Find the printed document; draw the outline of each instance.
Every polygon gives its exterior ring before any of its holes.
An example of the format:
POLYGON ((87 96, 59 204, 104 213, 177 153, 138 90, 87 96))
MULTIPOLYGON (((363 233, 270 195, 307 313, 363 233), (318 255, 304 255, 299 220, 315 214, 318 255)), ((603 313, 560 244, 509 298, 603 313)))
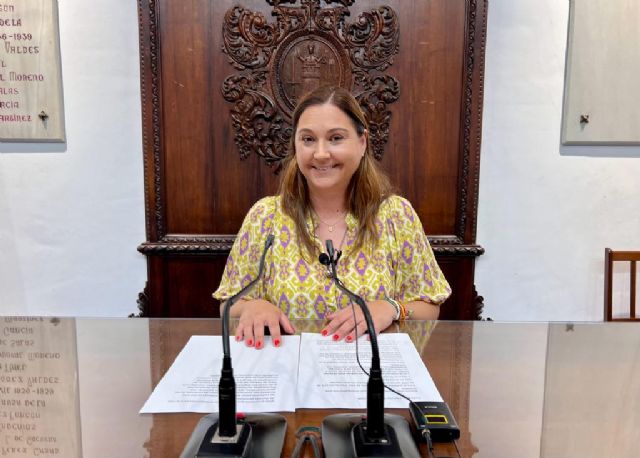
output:
MULTIPOLYGON (((368 378, 357 364, 355 343, 347 343, 343 340, 337 342, 317 334, 303 334, 301 341, 297 394, 297 408, 366 408, 367 384, 368 378)), ((428 371, 408 335, 388 333, 377 336, 383 380, 386 385, 415 401, 443 401, 428 371)), ((371 365, 371 344, 363 335, 358 341, 358 349, 359 359, 364 369, 368 372, 371 365)), ((385 389, 385 408, 407 408, 409 401, 385 389)))
MULTIPOLYGON (((260 412, 295 411, 295 397, 291 395, 296 384, 300 336, 282 336, 282 346, 275 348, 272 344, 269 337, 265 337, 265 347, 259 351, 231 338, 230 344, 236 389, 237 411, 247 413, 260 412)), ((142 408, 139 413, 158 413, 181 412, 209 413, 218 411, 218 387, 223 356, 221 336, 192 336, 142 408)))
MULTIPOLYGON (((230 346, 236 383, 237 412, 291 412, 298 408, 366 408, 366 388, 368 378, 356 363, 356 343, 336 342, 319 334, 303 333, 302 336, 282 336, 283 344, 277 348, 273 347, 269 337, 265 337, 265 347, 259 351, 240 342, 231 341, 230 346)), ((210 413, 218 411, 218 386, 222 364, 222 341, 220 336, 192 336, 142 408, 139 413, 159 413, 182 412, 210 413)), ((384 384, 415 401, 443 401, 427 369, 407 334, 388 333, 377 336, 384 384)), ((368 372, 371 365, 371 343, 363 336, 358 341, 359 360, 368 372)), ((408 401, 385 389, 385 408, 408 408, 408 401)))

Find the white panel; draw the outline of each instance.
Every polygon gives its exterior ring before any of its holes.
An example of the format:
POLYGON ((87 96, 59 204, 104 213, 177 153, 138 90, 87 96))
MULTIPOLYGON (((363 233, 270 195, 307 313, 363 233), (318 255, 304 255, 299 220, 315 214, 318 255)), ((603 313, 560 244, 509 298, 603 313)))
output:
POLYGON ((562 458, 569 457, 592 458, 610 457, 621 458, 637 458, 639 454, 640 431, 637 426, 640 422, 640 336, 637 323, 616 323, 612 326, 591 325, 585 324, 567 328, 563 325, 552 325, 549 332, 548 355, 547 359, 543 426, 540 456, 546 458, 562 458))
POLYGON ((539 458, 543 413, 545 364, 548 324, 539 324, 503 325, 487 322, 476 322, 473 326, 473 348, 470 395, 469 427, 473 444, 480 450, 472 457, 481 458, 511 457, 526 458, 539 458))
POLYGON ((149 453, 145 448, 153 423, 153 416, 136 414, 151 393, 152 384, 150 371, 149 326, 147 319, 93 320, 78 319, 76 323, 77 337, 80 411, 82 423, 82 448, 84 457, 148 457, 149 453))
POLYGON ((564 144, 594 143, 599 144, 640 144, 640 87, 638 80, 640 73, 640 3, 636 0, 570 0, 570 13, 562 138, 564 144))

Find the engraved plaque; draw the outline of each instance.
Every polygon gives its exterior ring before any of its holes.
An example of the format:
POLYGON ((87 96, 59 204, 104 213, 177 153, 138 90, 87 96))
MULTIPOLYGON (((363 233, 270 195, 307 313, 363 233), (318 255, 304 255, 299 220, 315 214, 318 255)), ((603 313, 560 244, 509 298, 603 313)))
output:
POLYGON ((65 141, 63 104, 60 61, 59 38, 57 4, 56 0, 3 0, 0 4, 0 141, 37 141, 60 142, 65 141))
POLYGON ((0 320, 0 456, 30 456, 75 458, 80 456, 80 434, 75 324, 74 320, 51 318, 27 317, 15 318, 7 317, 0 320))

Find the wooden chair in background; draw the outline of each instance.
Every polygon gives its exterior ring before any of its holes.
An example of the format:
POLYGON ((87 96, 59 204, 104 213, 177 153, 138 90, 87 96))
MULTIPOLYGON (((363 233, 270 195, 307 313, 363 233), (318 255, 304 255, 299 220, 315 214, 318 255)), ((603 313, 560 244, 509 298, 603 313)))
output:
POLYGON ((605 321, 640 321, 636 314, 636 306, 637 262, 640 261, 640 251, 615 251, 609 248, 605 248, 605 263, 604 290, 605 294, 604 305, 604 311, 605 321), (617 318, 613 318, 613 270, 614 262, 625 261, 630 262, 630 310, 629 317, 617 318))

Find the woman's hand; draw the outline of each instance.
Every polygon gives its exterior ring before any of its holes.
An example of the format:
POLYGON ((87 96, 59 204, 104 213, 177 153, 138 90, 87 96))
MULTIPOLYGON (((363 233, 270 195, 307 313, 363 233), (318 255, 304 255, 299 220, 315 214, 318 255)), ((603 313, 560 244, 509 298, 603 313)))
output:
POLYGON ((232 316, 239 317, 239 323, 236 330, 235 337, 236 341, 240 341, 244 340, 247 346, 255 346, 256 350, 264 347, 264 328, 268 326, 274 347, 281 346, 281 341, 280 325, 286 334, 294 334, 295 330, 288 318, 278 307, 265 300, 259 299, 252 300, 240 301, 234 305, 230 311, 232 316))
MULTIPOLYGON (((367 326, 362 311, 358 305, 354 303, 356 320, 354 323, 352 308, 350 306, 327 315, 330 322, 322 331, 322 336, 332 335, 333 340, 340 340, 343 338, 348 342, 353 342, 355 338, 355 328, 359 336, 363 335, 367 329, 367 326)), ((395 316, 396 312, 395 308, 388 302, 384 300, 376 300, 367 303, 372 319, 375 330, 377 335, 391 325, 395 316)))

